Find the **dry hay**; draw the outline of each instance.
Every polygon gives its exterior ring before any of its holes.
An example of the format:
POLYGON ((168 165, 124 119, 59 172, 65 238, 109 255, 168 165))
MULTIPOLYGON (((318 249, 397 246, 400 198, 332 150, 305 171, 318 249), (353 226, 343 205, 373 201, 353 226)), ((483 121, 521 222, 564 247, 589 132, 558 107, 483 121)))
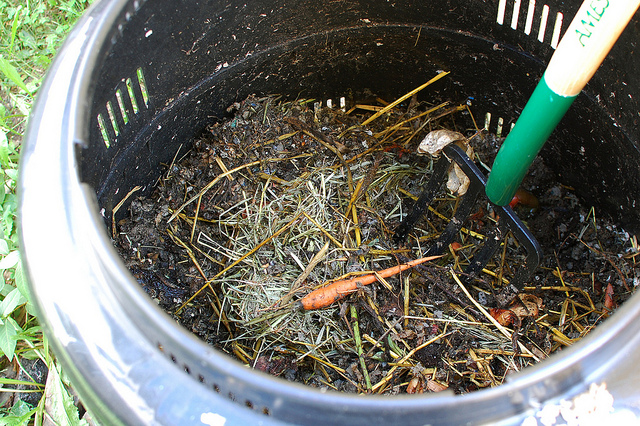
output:
MULTIPOLYGON (((415 91, 403 98, 409 102, 358 106, 349 111, 324 107, 312 101, 279 102, 276 97, 250 98, 232 106, 233 119, 213 125, 188 155, 178 154, 152 197, 133 201, 129 218, 118 223, 117 242, 128 264, 145 289, 182 324, 207 341, 254 368, 314 386, 348 391, 385 393, 435 391, 449 387, 458 393, 500 384, 509 372, 519 370, 582 338, 608 314, 604 287, 598 293, 596 283, 606 274, 617 283, 617 301, 629 298, 628 283, 637 282, 634 258, 639 251, 634 239, 590 215, 566 228, 563 242, 574 256, 577 247, 587 246, 585 270, 578 272, 563 269, 558 262, 567 262, 561 248, 545 262, 533 286, 524 289, 544 299, 543 311, 517 319, 519 324, 499 324, 488 308, 513 309, 514 292, 507 284, 522 255, 510 238, 477 280, 462 282, 457 278, 475 249, 486 224, 494 220, 487 206, 477 212, 458 237, 459 245, 436 263, 357 290, 353 296, 327 309, 305 312, 293 309, 293 302, 313 289, 350 274, 378 271, 420 256, 454 211, 458 199, 445 193, 415 229, 406 248, 392 245, 391 234, 429 178, 433 160, 416 154, 414 149, 427 132, 436 128, 452 128, 471 136, 482 161, 490 163, 492 136, 477 129, 456 129, 456 122, 473 122, 466 105, 427 105, 416 102, 415 91), (616 257, 587 244, 602 235, 602 226, 609 227, 607 244, 622 254, 616 257)), ((548 185, 546 201, 561 192, 561 202, 582 211, 568 188, 548 185)), ((535 223, 538 212, 524 212, 535 223)))

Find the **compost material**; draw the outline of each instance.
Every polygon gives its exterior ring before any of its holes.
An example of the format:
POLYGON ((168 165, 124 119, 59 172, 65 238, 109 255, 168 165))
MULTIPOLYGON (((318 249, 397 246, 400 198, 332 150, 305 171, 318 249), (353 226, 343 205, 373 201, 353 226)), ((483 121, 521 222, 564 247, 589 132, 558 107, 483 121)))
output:
POLYGON ((445 129, 462 133, 473 147, 478 165, 490 165, 502 139, 477 127, 466 105, 432 105, 412 95, 392 103, 373 97, 349 109, 308 100, 282 101, 275 96, 251 97, 228 107, 229 120, 214 123, 192 144, 184 142, 148 197, 137 197, 134 191, 122 199, 130 204, 126 217, 112 226, 114 243, 142 288, 175 320, 206 342, 252 368, 310 386, 347 392, 392 394, 449 391, 464 393, 501 384, 505 377, 579 341, 630 296, 638 283, 637 240, 599 215, 598 209, 582 205, 571 188, 558 183, 540 159, 536 160, 513 204, 541 244, 546 255, 534 278, 520 293, 508 283, 524 257, 513 238, 508 238, 481 274, 472 278, 461 273, 487 228, 497 220, 488 203, 482 200, 444 256, 383 278, 380 272, 420 258, 452 216, 458 199, 445 190, 400 247, 393 242, 393 233, 429 179, 434 159, 417 153, 418 145, 431 130, 445 129), (338 279, 354 282, 347 295, 321 309, 300 309, 303 296, 338 279))

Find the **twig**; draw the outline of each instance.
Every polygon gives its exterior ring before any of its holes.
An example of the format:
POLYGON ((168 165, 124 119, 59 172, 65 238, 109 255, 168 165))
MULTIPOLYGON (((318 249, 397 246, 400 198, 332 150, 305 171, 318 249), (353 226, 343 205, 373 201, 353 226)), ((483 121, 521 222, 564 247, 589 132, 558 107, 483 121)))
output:
POLYGON ((210 283, 190 247, 189 247, 177 236, 170 230, 168 228, 167 232, 174 242, 178 245, 184 248, 194 265, 201 275, 205 282, 204 287, 208 286, 216 301, 216 305, 212 303, 212 306, 216 312, 216 314, 225 327, 229 333, 232 338, 233 334, 227 319, 226 315, 222 309, 220 301, 216 293, 212 287, 210 283))
POLYGON ((418 351, 447 336, 453 332, 443 332, 413 349, 406 355, 400 359, 396 361, 394 366, 388 371, 387 375, 382 380, 372 387, 372 391, 376 391, 389 382, 393 378, 393 374, 398 367, 398 365, 402 364, 408 360, 418 351))
POLYGON ((370 186, 374 179, 382 159, 382 153, 377 154, 374 163, 368 170, 366 175, 359 182, 354 191, 347 208, 347 214, 351 209, 354 204, 360 199, 363 194, 367 192, 369 186, 370 186))
POLYGON ((168 223, 175 219, 178 215, 185 208, 204 194, 219 181, 225 177, 230 175, 240 170, 257 165, 261 164, 262 160, 256 161, 244 164, 233 169, 218 175, 211 181, 200 190, 197 194, 192 197, 177 209, 174 212, 167 221, 168 223))
POLYGON ((115 216, 117 212, 132 194, 136 192, 142 188, 141 186, 136 186, 113 208, 112 213, 112 236, 115 240, 117 233, 115 216))
POLYGON ((308 219, 325 235, 339 248, 343 249, 344 248, 342 244, 313 218, 308 214, 304 211, 302 211, 302 214, 308 219))
POLYGON ((409 320, 408 318, 410 301, 410 281, 409 276, 406 276, 404 280, 404 284, 403 288, 404 292, 403 302, 404 314, 404 325, 405 329, 408 326, 409 320))
POLYGON ((363 122, 362 127, 368 124, 380 116, 393 108, 397 105, 425 88, 433 83, 437 81, 441 78, 449 74, 448 70, 447 72, 442 72, 437 75, 424 84, 404 95, 374 114, 363 122))
POLYGON ((171 162, 167 168, 167 173, 165 178, 163 179, 166 181, 170 180, 172 176, 171 175, 172 170, 174 165, 183 146, 183 144, 180 144, 171 162))
POLYGON ((192 197, 177 209, 173 213, 167 221, 170 222, 174 220, 187 206, 207 192, 213 186, 222 179, 235 173, 240 170, 255 166, 265 162, 275 162, 291 160, 297 158, 310 156, 314 154, 303 154, 297 156, 279 159, 277 158, 272 158, 263 160, 259 160, 244 164, 219 175, 202 188, 197 194, 192 197))
POLYGON ((191 231, 190 240, 192 243, 197 223, 201 205, 202 195, 198 197, 195 214, 194 215, 192 227, 191 231))
MULTIPOLYGON (((217 157, 216 155, 215 160, 222 171, 223 173, 227 173, 229 171, 228 169, 221 158, 218 155, 217 157)), ((230 174, 227 176, 229 181, 233 181, 234 179, 233 175, 231 174, 230 174)))
POLYGON ((295 293, 310 274, 318 263, 320 263, 326 256, 330 242, 326 242, 322 248, 316 253, 308 265, 301 274, 292 285, 290 291, 282 299, 279 303, 280 306, 287 304, 291 299, 295 293))
POLYGON ((377 138, 386 134, 390 133, 407 124, 410 122, 429 114, 448 105, 451 103, 447 101, 427 110, 408 119, 402 121, 394 125, 387 128, 380 132, 373 135, 377 138))
POLYGON ((357 312, 355 306, 351 304, 350 308, 351 318, 353 322, 353 333, 355 342, 356 350, 359 360, 361 369, 365 379, 366 387, 369 392, 372 390, 371 382, 365 360, 363 355, 363 351, 361 339, 359 329, 359 325, 357 312))

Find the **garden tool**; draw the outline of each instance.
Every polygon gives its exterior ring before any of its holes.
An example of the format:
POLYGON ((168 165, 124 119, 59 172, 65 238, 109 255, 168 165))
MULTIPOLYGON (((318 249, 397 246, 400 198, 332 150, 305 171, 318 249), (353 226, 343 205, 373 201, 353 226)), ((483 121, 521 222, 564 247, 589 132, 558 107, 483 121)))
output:
POLYGON ((523 267, 518 269, 511 283, 521 289, 530 278, 540 262, 542 253, 539 245, 531 233, 508 205, 536 156, 577 96, 594 74, 640 5, 640 0, 586 0, 581 6, 558 46, 543 75, 512 130, 508 134, 495 159, 488 180, 460 146, 451 143, 441 148, 443 154, 434 167, 433 175, 411 211, 397 228, 394 238, 397 242, 403 241, 429 206, 452 167, 462 170, 469 180, 469 187, 462 197, 454 215, 436 241, 426 252, 425 256, 440 254, 448 247, 460 230, 471 212, 479 194, 485 194, 491 203, 497 217, 497 226, 485 236, 482 246, 470 261, 465 273, 472 275, 477 274, 491 258, 509 230, 527 252, 523 267))

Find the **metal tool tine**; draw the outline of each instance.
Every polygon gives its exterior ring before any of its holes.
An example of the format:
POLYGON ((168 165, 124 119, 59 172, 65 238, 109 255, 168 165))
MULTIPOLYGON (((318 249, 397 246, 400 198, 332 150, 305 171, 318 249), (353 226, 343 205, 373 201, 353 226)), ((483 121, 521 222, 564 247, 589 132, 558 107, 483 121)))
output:
POLYGON ((526 226, 509 206, 500 207, 493 205, 497 210, 499 217, 500 227, 509 229, 519 243, 527 253, 524 263, 517 271, 511 283, 517 288, 521 290, 530 279, 539 265, 543 255, 542 250, 537 240, 535 239, 526 226))
MULTIPOLYGON (((467 156, 464 150, 455 144, 449 144, 443 150, 443 155, 434 166, 434 171, 425 189, 415 204, 412 210, 398 227, 394 236, 396 243, 401 243, 426 211, 445 180, 450 166, 454 161, 471 181, 469 188, 463 196, 453 217, 439 237, 427 251, 425 256, 440 254, 451 243, 471 212, 479 194, 484 192, 486 185, 486 178, 471 159, 467 156)), ((543 253, 538 243, 510 207, 504 207, 491 204, 498 218, 497 226, 486 234, 481 248, 475 254, 465 271, 467 275, 474 276, 485 267, 505 237, 510 231, 526 252, 525 264, 518 269, 511 283, 520 290, 533 274, 540 262, 543 253)))
POLYGON ((498 226, 497 226, 485 234, 482 246, 480 250, 476 252, 470 261, 469 265, 465 269, 465 275, 473 276, 480 272, 483 269, 494 254, 499 246, 503 238, 502 229, 498 226))
POLYGON ((462 227, 474 207, 478 193, 484 189, 484 187, 476 182, 471 182, 466 194, 462 198, 453 216, 435 243, 432 245, 424 256, 436 255, 440 253, 448 247, 462 227))
POLYGON ((433 199, 440 189, 447 173, 450 163, 448 159, 443 157, 435 163, 431 177, 425 188, 409 213, 395 231, 394 240, 397 244, 401 243, 406 238, 417 222, 426 211, 433 199))

